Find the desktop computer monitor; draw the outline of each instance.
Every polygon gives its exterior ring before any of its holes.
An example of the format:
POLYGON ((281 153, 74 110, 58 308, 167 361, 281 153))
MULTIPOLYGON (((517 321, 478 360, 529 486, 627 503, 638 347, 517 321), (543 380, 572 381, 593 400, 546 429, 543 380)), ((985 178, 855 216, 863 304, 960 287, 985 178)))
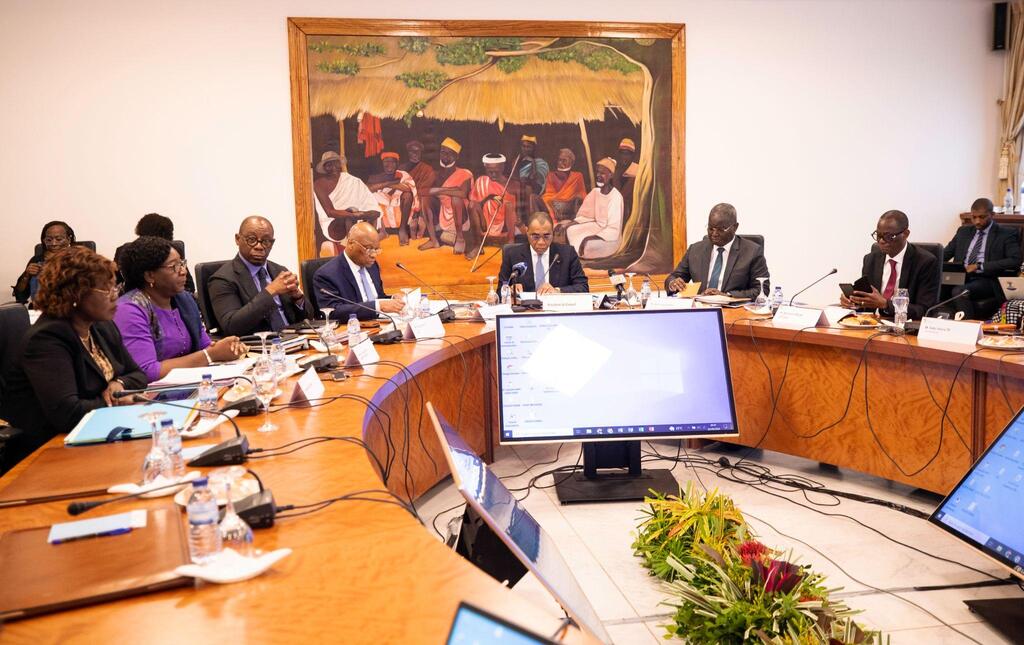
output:
MULTIPOLYGON (((1009 423, 930 516, 929 521, 1009 570, 1012 575, 1024 581, 1024 463, 1024 408, 1009 423)), ((1024 642, 1024 598, 966 601, 968 606, 1015 642, 1024 642)))
POLYGON ((603 643, 610 643, 611 639, 569 567, 562 557, 554 542, 500 480, 447 422, 428 402, 426 407, 458 489, 468 504, 524 566, 533 573, 579 627, 603 643))
POLYGON ((716 309, 608 311, 497 316, 496 342, 501 444, 584 441, 584 475, 565 479, 557 488, 561 502, 642 499, 649 488, 678 490, 668 471, 639 470, 640 441, 661 438, 719 438, 737 436, 738 431, 722 312, 716 309), (598 468, 629 467, 629 475, 598 473, 598 468), (619 441, 614 447, 594 442, 619 441))

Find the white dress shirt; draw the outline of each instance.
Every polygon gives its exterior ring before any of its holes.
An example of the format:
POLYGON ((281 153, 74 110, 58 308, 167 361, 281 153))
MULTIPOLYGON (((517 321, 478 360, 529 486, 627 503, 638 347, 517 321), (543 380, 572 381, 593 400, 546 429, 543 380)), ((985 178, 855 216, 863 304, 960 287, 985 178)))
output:
POLYGON ((356 284, 360 294, 360 302, 374 302, 374 307, 379 311, 380 307, 377 293, 374 286, 372 276, 367 269, 367 284, 370 290, 370 294, 365 292, 360 275, 360 270, 364 268, 355 263, 344 251, 342 254, 347 262, 354 276, 356 284))
POLYGON ((721 290, 721 285, 724 283, 730 250, 736 239, 735 234, 729 243, 721 247, 712 244, 710 262, 709 262, 707 274, 708 278, 708 284, 704 285, 704 290, 711 289, 716 289, 721 290), (724 248, 722 255, 722 267, 718 284, 710 284, 712 274, 719 248, 724 248))
POLYGON ((890 260, 896 261, 896 289, 899 289, 900 280, 902 271, 902 267, 907 248, 906 243, 903 248, 897 255, 892 257, 886 256, 884 260, 881 282, 879 291, 884 293, 884 289, 890 278, 892 268, 890 260))
MULTIPOLYGON (((540 277, 535 275, 535 291, 538 290, 543 283, 550 283, 548 276, 550 269, 550 247, 547 248, 541 257, 542 265, 545 269, 543 281, 540 280, 540 277)), ((531 268, 535 270, 537 265, 538 255, 532 247, 530 247, 531 268)))

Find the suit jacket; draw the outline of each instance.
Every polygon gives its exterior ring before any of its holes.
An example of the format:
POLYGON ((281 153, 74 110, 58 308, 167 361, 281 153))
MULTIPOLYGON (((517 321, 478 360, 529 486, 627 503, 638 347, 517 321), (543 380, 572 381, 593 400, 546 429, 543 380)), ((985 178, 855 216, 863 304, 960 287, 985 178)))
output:
MULTIPOLYGON (((270 317, 277 307, 272 295, 265 289, 258 290, 247 267, 238 255, 231 262, 225 264, 211 276, 207 285, 211 303, 221 334, 243 336, 259 331, 272 331, 270 317)), ((281 295, 280 299, 285 317, 289 325, 313 316, 312 306, 307 298, 303 299, 301 309, 288 295, 281 295)), ((271 281, 286 268, 268 260, 266 265, 271 281)))
MULTIPOLYGON (((101 394, 108 385, 100 368, 85 348, 69 321, 43 315, 27 332, 15 354, 15 360, 7 374, 2 416, 14 426, 25 430, 24 455, 40 446, 58 433, 69 433, 88 411, 106 406, 101 394)), ((120 332, 112 321, 93 324, 94 338, 111 364, 115 378, 122 380, 126 389, 144 388, 148 381, 122 343, 120 332)))
MULTIPOLYGON (((317 292, 317 299, 320 307, 332 307, 331 319, 347 320, 350 314, 356 314, 359 320, 372 320, 376 318, 376 303, 372 301, 362 302, 357 280, 344 256, 343 252, 319 268, 314 274, 313 285, 317 292), (353 302, 361 302, 361 306, 342 301, 338 296, 353 302)), ((390 298, 384 292, 379 265, 375 262, 366 269, 380 300, 390 298)))
MULTIPOLYGON (((1001 226, 993 221, 985 243, 985 258, 982 264, 985 271, 978 271, 970 276, 996 278, 1003 276, 1014 276, 1018 274, 1022 263, 1021 248, 1017 228, 1013 226, 1001 226)), ((970 224, 958 228, 953 238, 945 247, 943 257, 944 261, 952 261, 961 264, 965 261, 971 243, 977 230, 970 224)))
MULTIPOLYGON (((936 304, 939 294, 939 275, 936 257, 929 252, 920 250, 912 244, 908 244, 905 252, 898 287, 909 289, 910 304, 908 308, 908 318, 913 319, 921 319, 928 308, 936 304)), ((870 284, 881 292, 883 288, 882 281, 883 270, 888 256, 879 250, 865 255, 863 260, 862 275, 868 278, 870 284)), ((881 311, 882 315, 892 316, 894 312, 891 301, 881 311)))
MULTIPOLYGON (((761 246, 747 239, 736 236, 730 249, 722 280, 722 291, 734 297, 747 298, 757 298, 759 291, 758 277, 768 277, 769 273, 761 246)), ((699 242, 690 245, 682 259, 665 281, 666 292, 673 293, 668 287, 675 278, 680 277, 686 282, 695 281, 701 282, 701 294, 706 289, 709 276, 709 269, 714 245, 706 237, 699 242)))
MULTIPOLYGON (((557 287, 564 293, 589 292, 589 284, 576 251, 571 245, 552 243, 549 250, 549 263, 547 281, 552 287, 557 287)), ((536 291, 534 268, 529 244, 506 244, 502 250, 502 262, 498 276, 499 285, 508 280, 514 265, 519 262, 524 262, 527 266, 527 272, 517 279, 525 291, 536 291)))

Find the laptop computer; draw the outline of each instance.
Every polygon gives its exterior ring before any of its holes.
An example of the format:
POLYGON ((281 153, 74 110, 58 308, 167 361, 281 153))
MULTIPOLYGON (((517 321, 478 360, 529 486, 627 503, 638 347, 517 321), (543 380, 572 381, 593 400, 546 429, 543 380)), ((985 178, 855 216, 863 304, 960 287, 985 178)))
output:
POLYGON ((1024 277, 1002 277, 998 279, 1004 295, 1007 300, 1020 300, 1024 299, 1024 277))
POLYGON ((962 263, 944 262, 942 268, 942 285, 958 286, 964 284, 966 280, 966 269, 962 263))

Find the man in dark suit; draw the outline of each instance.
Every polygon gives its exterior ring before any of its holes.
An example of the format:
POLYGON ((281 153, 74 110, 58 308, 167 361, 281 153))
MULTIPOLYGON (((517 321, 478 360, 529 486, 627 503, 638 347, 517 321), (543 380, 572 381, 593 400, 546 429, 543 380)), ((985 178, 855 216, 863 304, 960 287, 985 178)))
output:
POLYGON ((523 262, 527 267, 526 272, 518 278, 518 283, 524 291, 534 291, 539 295, 550 293, 576 293, 589 291, 589 284, 575 249, 569 244, 552 243, 553 222, 547 212, 535 212, 528 218, 527 233, 528 244, 506 244, 502 250, 502 262, 499 274, 499 283, 507 282, 516 263, 523 262))
POLYGON ((966 290, 970 294, 968 298, 963 298, 956 301, 957 308, 972 316, 976 313, 987 315, 992 312, 975 312, 974 303, 980 300, 996 297, 1002 302, 1003 296, 997 277, 1018 275, 1022 263, 1020 243, 1016 227, 1001 227, 992 220, 993 204, 988 198, 978 198, 971 205, 971 224, 961 226, 944 250, 944 261, 963 265, 966 272, 965 285, 953 287, 953 296, 966 290))
POLYGON ((854 291, 849 298, 841 295, 840 302, 844 307, 876 309, 882 316, 891 316, 895 314, 891 300, 899 288, 909 289, 908 319, 920 319, 938 300, 938 275, 937 258, 927 251, 922 251, 907 242, 910 234, 909 220, 903 212, 891 209, 881 216, 872 235, 880 250, 864 256, 862 274, 871 284, 871 292, 854 291))
POLYGON ((684 289, 686 283, 692 281, 701 283, 700 293, 707 295, 727 295, 732 297, 756 299, 760 288, 757 278, 767 278, 769 273, 761 246, 749 240, 736 237, 738 226, 736 210, 730 203, 720 203, 713 207, 709 215, 707 230, 709 235, 699 242, 690 245, 677 267, 666 277, 665 288, 670 295, 684 289))
POLYGON ((375 319, 375 312, 394 314, 401 312, 405 303, 400 299, 391 299, 385 294, 376 257, 380 252, 379 236, 374 226, 366 222, 358 222, 351 227, 347 236, 344 251, 325 264, 315 272, 313 282, 320 307, 332 307, 331 318, 345 321, 353 313, 361 320, 375 319))
POLYGON ((267 219, 259 216, 252 216, 244 219, 235 238, 239 252, 237 256, 211 276, 207 285, 213 310, 222 334, 234 336, 249 335, 259 331, 277 331, 313 315, 312 307, 304 297, 296 276, 284 267, 267 260, 275 241, 273 225, 267 219))

